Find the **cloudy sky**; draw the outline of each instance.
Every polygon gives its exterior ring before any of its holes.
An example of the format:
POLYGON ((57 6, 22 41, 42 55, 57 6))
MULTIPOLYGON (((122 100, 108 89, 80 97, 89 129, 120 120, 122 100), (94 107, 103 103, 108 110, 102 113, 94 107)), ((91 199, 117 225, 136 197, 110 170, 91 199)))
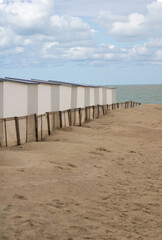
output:
POLYGON ((162 0, 93 0, 0 0, 0 77, 9 76, 11 77, 49 79, 81 83, 102 84, 139 84, 162 83, 162 0))

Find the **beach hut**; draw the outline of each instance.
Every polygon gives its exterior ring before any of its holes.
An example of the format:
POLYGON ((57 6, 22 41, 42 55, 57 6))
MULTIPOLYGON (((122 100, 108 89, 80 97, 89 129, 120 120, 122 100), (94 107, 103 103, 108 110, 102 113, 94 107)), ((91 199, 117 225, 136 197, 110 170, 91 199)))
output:
POLYGON ((2 78, 4 79, 0 79, 0 118, 8 118, 18 116, 16 117, 24 116, 28 114, 27 110, 28 100, 28 84, 22 80, 17 81, 6 79, 2 78))
POLYGON ((103 104, 111 104, 116 103, 116 88, 110 88, 104 87, 103 90, 103 104))
POLYGON ((73 84, 72 91, 71 106, 72 109, 79 108, 84 108, 85 106, 85 87, 81 86, 74 86, 73 84))
POLYGON ((51 112, 51 86, 50 84, 42 83, 36 83, 38 84, 30 85, 29 84, 28 91, 28 115, 36 113, 38 115, 39 115, 43 114, 47 112, 51 112))
POLYGON ((103 105, 103 87, 96 87, 95 90, 95 105, 103 105))
POLYGON ((85 86, 85 106, 87 107, 96 105, 95 104, 95 88, 92 86, 85 86))
POLYGON ((72 90, 72 86, 70 85, 60 85, 52 84, 51 87, 51 108, 53 112, 58 111, 64 111, 70 109, 71 109, 71 104, 72 90))
POLYGON ((116 89, 114 88, 107 88, 107 104, 111 104, 116 103, 116 89))

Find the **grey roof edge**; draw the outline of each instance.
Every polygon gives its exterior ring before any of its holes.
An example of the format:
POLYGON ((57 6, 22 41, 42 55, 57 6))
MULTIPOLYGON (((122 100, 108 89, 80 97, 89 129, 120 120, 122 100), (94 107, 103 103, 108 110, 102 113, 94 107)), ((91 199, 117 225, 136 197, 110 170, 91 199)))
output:
POLYGON ((3 82, 12 82, 16 83, 29 84, 34 84, 34 85, 37 83, 23 79, 18 79, 14 78, 16 79, 6 78, 0 78, 0 81, 3 82))
POLYGON ((80 87, 85 87, 98 88, 115 89, 117 88, 114 87, 110 87, 103 85, 105 86, 97 85, 82 84, 72 83, 64 82, 53 80, 47 80, 49 81, 31 78, 31 80, 18 78, 4 77, 6 78, 0 78, 1 83, 2 82, 6 81, 19 83, 28 84, 35 84, 33 85, 40 84, 55 85, 59 86, 80 87))

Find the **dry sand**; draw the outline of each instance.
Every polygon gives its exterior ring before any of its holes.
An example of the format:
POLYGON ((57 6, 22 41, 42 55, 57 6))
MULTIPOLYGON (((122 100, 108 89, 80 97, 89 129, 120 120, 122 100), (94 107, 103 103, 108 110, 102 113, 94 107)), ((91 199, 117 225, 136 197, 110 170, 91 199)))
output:
POLYGON ((161 176, 162 170, 162 105, 144 105, 128 110, 123 109, 110 111, 105 117, 88 123, 81 127, 72 127, 68 129, 58 130, 43 142, 26 144, 20 147, 6 148, 0 148, 0 211, 1 215, 0 230, 2 240, 44 240, 48 239, 55 240, 78 240, 82 239, 109 240, 141 239, 152 240, 162 240, 162 180, 161 176))

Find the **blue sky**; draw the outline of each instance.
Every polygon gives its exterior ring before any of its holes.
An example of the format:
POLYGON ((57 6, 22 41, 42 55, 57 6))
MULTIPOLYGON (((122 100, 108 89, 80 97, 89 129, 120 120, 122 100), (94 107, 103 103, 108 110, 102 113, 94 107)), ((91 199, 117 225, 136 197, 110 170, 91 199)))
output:
POLYGON ((22 78, 37 78, 47 80, 54 80, 71 82, 109 85, 122 84, 162 84, 162 0, 121 0, 34 0, 0 0, 0 77, 8 76, 22 78))

